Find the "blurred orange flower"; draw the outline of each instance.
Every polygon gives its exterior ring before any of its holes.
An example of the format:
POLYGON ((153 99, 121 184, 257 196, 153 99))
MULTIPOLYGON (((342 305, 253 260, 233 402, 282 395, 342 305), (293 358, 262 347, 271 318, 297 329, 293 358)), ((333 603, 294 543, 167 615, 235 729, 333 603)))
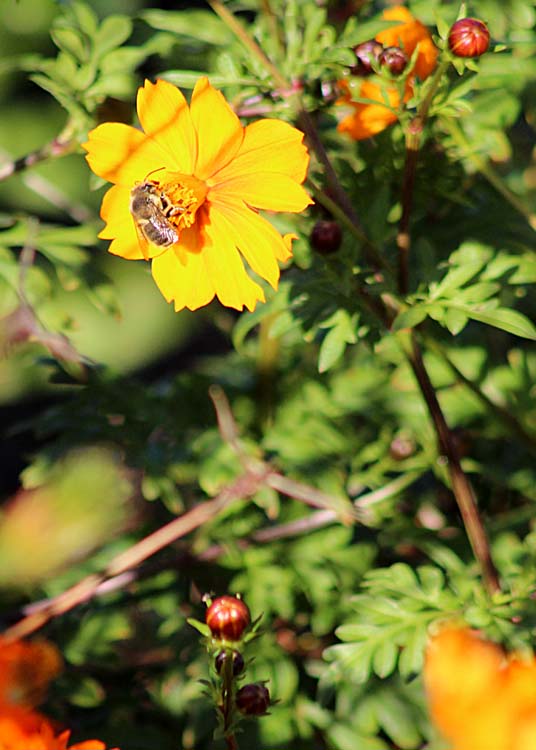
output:
POLYGON ((89 165, 95 173, 114 184, 103 199, 101 215, 107 225, 98 236, 112 240, 109 251, 126 259, 152 260, 152 276, 168 303, 173 300, 177 311, 186 307, 193 310, 208 304, 216 295, 222 304, 239 310, 255 308, 257 301, 264 301, 263 289, 245 272, 242 256, 256 274, 277 288, 279 273, 278 262, 289 258, 292 235, 281 236, 270 223, 259 215, 258 210, 301 212, 312 202, 303 187, 309 160, 301 132, 281 121, 266 118, 244 127, 221 93, 213 88, 205 77, 196 83, 189 107, 179 89, 165 81, 147 82, 138 92, 137 109, 143 132, 122 123, 105 123, 90 132, 85 148, 89 165))
POLYGON ((431 639, 427 648, 424 677, 432 719, 452 746, 453 750, 531 750, 536 747, 536 659, 525 661, 515 654, 507 655, 496 645, 482 639, 477 633, 466 628, 446 627, 431 639))
MULTIPOLYGON (((366 139, 382 131, 397 120, 396 110, 400 105, 400 96, 397 88, 381 86, 369 80, 362 81, 357 98, 370 99, 377 103, 365 103, 353 101, 348 81, 344 80, 339 83, 344 92, 338 103, 352 109, 351 113, 342 119, 338 126, 339 132, 345 132, 355 140, 366 139), (387 94, 388 104, 386 103, 383 91, 387 94)), ((400 47, 410 59, 418 45, 418 52, 414 66, 406 82, 403 100, 407 101, 412 96, 414 76, 423 80, 429 76, 436 66, 438 51, 426 27, 412 16, 405 6, 394 6, 383 11, 382 16, 386 21, 402 21, 382 31, 374 38, 385 47, 400 47)))
POLYGON ((105 744, 98 740, 90 740, 69 745, 70 729, 57 734, 51 722, 45 717, 37 712, 18 706, 0 707, 0 750, 106 750, 105 744))
POLYGON ((26 642, 22 641, 8 641, 0 636, 0 706, 6 704, 15 704, 31 708, 41 702, 49 682, 62 670, 62 658, 54 645, 45 641, 26 642))

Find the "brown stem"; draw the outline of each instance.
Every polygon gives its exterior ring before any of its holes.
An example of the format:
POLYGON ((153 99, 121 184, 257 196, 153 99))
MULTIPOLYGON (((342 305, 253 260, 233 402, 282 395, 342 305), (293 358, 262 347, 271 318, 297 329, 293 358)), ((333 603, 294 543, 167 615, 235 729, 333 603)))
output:
POLYGON ((402 211, 396 240, 398 251, 398 286, 400 294, 407 295, 409 286, 409 261, 410 239, 409 225, 412 208, 417 164, 423 127, 423 121, 417 117, 409 124, 406 136, 406 158, 402 186, 402 211))
POLYGON ((506 428, 520 440, 531 453, 536 454, 536 435, 526 430, 524 426, 505 408, 491 399, 479 386, 465 375, 450 358, 447 353, 439 343, 427 335, 425 339, 426 345, 447 364, 456 378, 468 388, 503 424, 506 428))
POLYGON ((264 476, 251 472, 240 476, 235 482, 224 488, 214 500, 202 503, 180 517, 167 524, 114 558, 103 573, 90 575, 57 596, 49 600, 47 606, 29 615, 11 627, 2 635, 6 638, 15 640, 26 636, 43 626, 52 618, 62 614, 92 598, 97 590, 107 579, 117 576, 138 565, 149 557, 183 536, 215 517, 228 505, 234 501, 254 494, 263 484, 264 476))
POLYGON ((432 78, 429 82, 427 94, 419 105, 416 115, 410 122, 406 134, 406 159, 404 169, 402 188, 402 213, 396 240, 398 251, 398 287, 401 294, 407 294, 409 286, 409 256, 411 241, 409 227, 412 208, 417 163, 422 136, 433 99, 450 61, 446 58, 438 66, 432 78))
POLYGON ((69 127, 55 139, 27 155, 11 161, 0 167, 0 182, 15 174, 25 170, 39 163, 52 157, 60 157, 72 152, 77 148, 78 144, 76 140, 71 137, 69 127))
POLYGON ((492 559, 488 540, 477 506, 473 490, 461 466, 460 458, 453 438, 439 403, 436 393, 424 364, 421 351, 413 334, 411 351, 406 353, 426 403, 436 431, 441 452, 445 455, 448 461, 448 470, 453 490, 473 552, 480 565, 485 585, 490 594, 500 592, 500 584, 498 574, 492 559))
MULTIPOLYGON (((437 395, 424 364, 421 351, 414 332, 411 332, 411 349, 406 353, 431 416, 441 450, 448 460, 448 470, 453 490, 473 552, 480 565, 485 585, 490 594, 500 591, 499 577, 493 562, 487 536, 479 514, 473 490, 461 466, 460 458, 450 430, 440 406, 437 395)), ((411 244, 410 223, 417 163, 423 133, 433 99, 450 62, 446 57, 438 66, 428 86, 428 90, 408 128, 406 135, 406 159, 403 178, 402 201, 402 213, 397 236, 397 245, 399 253, 399 290, 402 295, 408 292, 409 253, 411 244)))

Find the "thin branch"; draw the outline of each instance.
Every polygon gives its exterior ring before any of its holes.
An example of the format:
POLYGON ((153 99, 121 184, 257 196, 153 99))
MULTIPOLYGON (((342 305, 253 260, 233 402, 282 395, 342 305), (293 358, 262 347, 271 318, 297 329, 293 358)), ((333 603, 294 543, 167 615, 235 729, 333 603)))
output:
MULTIPOLYGON (((73 152, 78 147, 78 143, 75 139, 71 137, 71 130, 69 126, 60 135, 38 149, 22 157, 8 162, 0 167, 0 182, 15 174, 25 170, 47 159, 60 157, 73 152)), ((5 152, 1 155, 6 158, 5 152)))
POLYGON ((406 355, 412 368, 426 403, 435 428, 441 452, 448 458, 448 470, 454 495, 456 499, 473 552, 481 567, 484 583, 489 593, 493 594, 500 591, 500 584, 498 574, 492 559, 489 543, 477 506, 475 495, 469 481, 462 468, 458 450, 439 403, 436 392, 424 364, 421 351, 413 333, 411 351, 406 351, 406 355))
MULTIPOLYGON (((77 144, 73 141, 63 150, 59 147, 55 148, 50 144, 32 154, 17 160, 9 162, 0 168, 0 182, 17 173, 23 172, 21 178, 25 185, 35 193, 46 200, 51 204, 63 211, 75 221, 81 223, 89 221, 92 217, 92 212, 84 205, 78 202, 74 202, 72 198, 44 177, 38 174, 25 171, 30 167, 49 158, 60 157, 74 151, 77 144)), ((0 148, 0 156, 5 159, 10 159, 10 154, 4 150, 0 148)), ((52 145, 58 142, 53 140, 52 145)))
POLYGON ((236 481, 224 488, 213 500, 202 503, 180 517, 165 525, 124 552, 114 557, 103 573, 90 575, 75 585, 48 601, 47 606, 29 615, 5 631, 3 638, 16 640, 26 636, 45 625, 48 621, 91 599, 99 588, 106 580, 120 575, 139 564, 162 549, 215 517, 232 502, 252 495, 263 485, 264 476, 250 473, 239 477, 236 481))
POLYGON ((445 362, 457 379, 470 390, 473 394, 477 396, 487 409, 499 419, 509 431, 519 439, 532 454, 536 453, 536 435, 530 432, 505 408, 491 399, 480 387, 463 373, 451 359, 445 350, 434 338, 426 336, 425 340, 427 347, 430 349, 445 362))
POLYGON ((400 294, 405 295, 409 289, 409 258, 411 239, 409 227, 412 208, 417 165, 422 136, 432 102, 437 90, 450 63, 448 58, 440 63, 429 82, 427 93, 419 106, 415 117, 410 121, 406 133, 406 157, 403 176, 401 201, 402 209, 396 240, 398 251, 398 286, 400 294))
POLYGON ((473 149, 469 143, 465 134, 459 124, 453 119, 444 118, 442 123, 453 139, 465 158, 471 160, 477 169, 499 194, 503 196, 508 203, 523 216, 531 228, 536 230, 536 214, 532 211, 521 201, 519 197, 512 192, 497 173, 487 159, 473 149))
MULTIPOLYGON (((500 591, 499 577, 491 556, 490 545, 478 510, 475 496, 470 483, 462 468, 456 445, 439 403, 436 392, 426 369, 416 334, 412 331, 410 335, 410 347, 404 351, 411 366, 433 422, 440 449, 448 460, 448 470, 452 487, 473 552, 480 565, 485 586, 490 594, 500 591)), ((417 110, 417 114, 410 123, 406 135, 406 159, 403 178, 402 203, 402 213, 397 238, 397 245, 399 253, 399 292, 404 295, 408 290, 409 254, 411 245, 410 224, 418 157, 423 133, 433 99, 450 62, 446 57, 438 66, 429 84, 427 93, 417 110)))

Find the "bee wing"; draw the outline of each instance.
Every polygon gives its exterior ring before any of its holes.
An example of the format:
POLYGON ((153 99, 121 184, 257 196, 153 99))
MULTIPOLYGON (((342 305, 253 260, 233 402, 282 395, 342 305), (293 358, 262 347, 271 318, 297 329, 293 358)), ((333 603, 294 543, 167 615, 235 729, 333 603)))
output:
POLYGON ((140 249, 145 260, 148 261, 150 257, 150 252, 149 254, 150 247, 149 243, 143 234, 140 227, 137 222, 133 220, 137 236, 140 249))
POLYGON ((164 253, 169 248, 165 247, 160 247, 150 242, 145 236, 139 223, 133 219, 133 221, 136 231, 141 252, 146 261, 150 260, 164 253))

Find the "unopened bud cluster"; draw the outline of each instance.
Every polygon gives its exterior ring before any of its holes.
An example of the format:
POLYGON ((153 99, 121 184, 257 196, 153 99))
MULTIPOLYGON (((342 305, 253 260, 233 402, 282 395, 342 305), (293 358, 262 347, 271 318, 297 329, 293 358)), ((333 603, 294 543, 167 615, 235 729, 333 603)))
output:
POLYGON ((218 716, 224 736, 228 736, 238 722, 238 716, 261 716, 267 713, 271 703, 269 691, 263 683, 249 683, 240 687, 239 683, 244 677, 247 666, 241 651, 255 634, 256 623, 251 627, 251 617, 249 609, 243 600, 237 596, 224 595, 210 602, 205 615, 205 621, 211 635, 209 649, 214 655, 214 668, 216 676, 212 681, 214 697, 217 706, 218 716))
POLYGON ((380 43, 373 39, 354 46, 353 51, 356 57, 356 64, 350 68, 350 73, 357 76, 366 77, 381 69, 386 69, 391 75, 396 76, 402 74, 408 63, 408 57, 404 51, 400 48, 395 46, 385 47, 380 43))

